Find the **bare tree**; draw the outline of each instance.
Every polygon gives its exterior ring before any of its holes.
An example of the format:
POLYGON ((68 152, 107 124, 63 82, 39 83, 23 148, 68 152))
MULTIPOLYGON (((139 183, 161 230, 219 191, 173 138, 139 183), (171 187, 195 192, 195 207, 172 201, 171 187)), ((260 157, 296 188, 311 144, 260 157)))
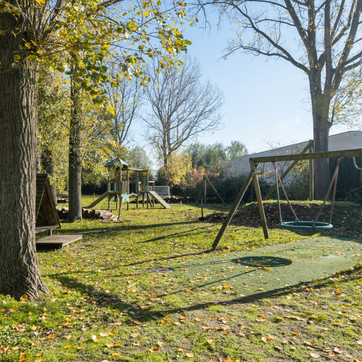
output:
MULTIPOLYGON (((308 77, 313 119, 313 127, 315 146, 315 151, 327 151, 329 130, 333 123, 329 116, 331 101, 340 87, 345 74, 359 66, 362 62, 361 37, 361 22, 362 0, 284 0, 280 1, 266 0, 200 0, 202 9, 207 5, 217 6, 221 14, 227 16, 229 21, 235 21, 240 30, 228 48, 228 55, 241 50, 252 54, 283 59, 305 73, 308 77)), ((324 159, 315 162, 315 198, 322 198, 329 182, 328 161, 324 159)))
POLYGON ((170 155, 191 140, 195 136, 210 131, 214 130, 219 126, 221 118, 220 111, 223 101, 223 96, 219 89, 209 83, 203 85, 200 79, 201 77, 199 65, 193 60, 187 59, 182 67, 178 70, 174 68, 160 73, 155 65, 150 72, 150 84, 145 91, 146 97, 150 104, 152 112, 148 117, 144 119, 149 128, 151 137, 151 141, 153 145, 158 151, 164 167, 166 168, 170 155))
POLYGON ((118 77, 119 71, 115 71, 111 68, 110 75, 114 80, 113 85, 110 83, 106 83, 106 94, 108 101, 108 115, 112 124, 111 134, 114 142, 115 142, 119 149, 124 146, 130 134, 130 129, 133 122, 138 116, 138 112, 142 104, 142 87, 140 78, 133 78, 130 80, 125 77, 120 78, 118 77))

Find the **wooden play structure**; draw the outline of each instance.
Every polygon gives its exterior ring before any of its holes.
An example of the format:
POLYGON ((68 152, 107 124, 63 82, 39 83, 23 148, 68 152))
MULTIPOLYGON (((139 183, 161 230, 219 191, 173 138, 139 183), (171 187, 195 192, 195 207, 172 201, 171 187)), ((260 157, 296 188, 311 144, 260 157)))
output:
POLYGON ((108 210, 110 210, 110 203, 112 199, 116 202, 116 210, 118 210, 118 219, 120 216, 123 202, 127 202, 127 211, 129 208, 130 197, 136 197, 136 206, 138 209, 140 200, 142 200, 143 207, 155 206, 155 201, 158 201, 163 207, 167 209, 171 208, 169 204, 163 200, 161 196, 154 191, 154 181, 149 181, 149 170, 145 169, 129 167, 128 163, 119 158, 113 158, 105 163, 105 167, 108 169, 108 176, 107 191, 93 202, 84 208, 92 208, 103 200, 107 198, 108 202, 108 210), (136 184, 131 185, 130 179, 131 175, 136 184), (130 193, 132 185, 134 187, 130 193))
MULTIPOLYGON (((264 209, 263 202, 258 177, 259 177, 257 169, 259 164, 292 161, 292 163, 280 178, 281 181, 296 164, 298 161, 305 160, 312 160, 326 158, 338 158, 362 156, 362 149, 356 149, 336 151, 312 153, 314 152, 306 153, 306 151, 311 148, 308 147, 299 154, 287 155, 281 155, 261 157, 251 158, 249 159, 250 171, 231 208, 223 224, 216 237, 212 246, 212 250, 215 250, 219 243, 225 231, 236 211, 250 184, 253 181, 254 188, 257 201, 260 218, 265 240, 269 238, 269 234, 264 209)), ((303 221, 299 221, 294 222, 295 228, 297 231, 303 229, 303 224, 308 229, 317 228, 318 230, 317 222, 312 221, 307 224, 303 221)), ((338 174, 338 166, 332 178, 331 183, 324 202, 325 202, 338 174)), ((278 189, 278 182, 280 185, 279 179, 273 187, 274 189, 278 189)), ((286 227, 284 227, 292 231, 293 227, 286 227)), ((271 191, 266 196, 268 197, 271 195, 271 191)), ((321 229, 327 225, 321 225, 321 229)), ((285 225, 288 225, 288 221, 285 225)), ((292 226, 292 222, 289 225, 292 226)))
POLYGON ((207 175, 206 173, 203 177, 202 187, 201 192, 202 196, 200 198, 201 212, 201 216, 200 220, 204 220, 204 205, 207 204, 207 185, 209 184, 212 189, 221 202, 221 203, 225 205, 225 202, 207 175))
POLYGON ((46 232, 48 236, 36 240, 36 244, 39 245, 57 247, 61 247, 82 239, 82 235, 53 235, 52 231, 57 228, 60 228, 60 223, 59 219, 47 174, 37 174, 36 183, 36 233, 46 232))

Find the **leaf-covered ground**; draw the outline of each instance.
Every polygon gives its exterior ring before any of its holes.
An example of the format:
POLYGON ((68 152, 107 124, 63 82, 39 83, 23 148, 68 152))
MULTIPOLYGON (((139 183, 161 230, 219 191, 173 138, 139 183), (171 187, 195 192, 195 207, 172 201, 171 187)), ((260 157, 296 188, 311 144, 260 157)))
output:
MULTIPOLYGON (((217 286, 209 285, 198 287, 200 277, 205 284, 205 275, 198 276, 175 272, 175 265, 195 263, 205 258, 227 258, 231 253, 238 254, 265 246, 296 244, 305 237, 271 227, 271 238, 265 241, 259 226, 230 225, 215 252, 208 252, 221 225, 198 221, 201 212, 197 207, 185 205, 173 205, 172 210, 135 208, 131 204, 131 210, 122 212, 121 221, 116 223, 86 220, 71 224, 63 223, 59 233, 81 233, 84 239, 61 250, 45 250, 38 253, 42 275, 52 293, 37 302, 17 301, 5 296, 0 296, 0 361, 107 361, 147 360, 152 361, 185 360, 204 361, 275 361, 286 360, 301 361, 318 360, 359 361, 362 355, 362 269, 358 263, 344 271, 325 276, 318 280, 290 285, 268 290, 262 284, 253 286, 253 299, 232 288, 232 283, 221 279, 217 286)), ((349 204, 340 206, 341 222, 337 221, 333 236, 338 239, 342 234, 361 242, 360 206, 349 204)), ((226 210, 220 207, 208 205, 207 214, 226 210)))

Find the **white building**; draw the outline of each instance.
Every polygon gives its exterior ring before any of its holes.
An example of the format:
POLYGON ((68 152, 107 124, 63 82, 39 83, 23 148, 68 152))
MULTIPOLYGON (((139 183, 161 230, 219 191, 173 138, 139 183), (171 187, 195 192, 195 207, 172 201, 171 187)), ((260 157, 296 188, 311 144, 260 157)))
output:
MULTIPOLYGON (((247 175, 250 171, 249 159, 251 158, 280 155, 289 155, 293 153, 300 153, 307 145, 309 141, 286 146, 262 152, 251 154, 225 162, 224 171, 226 177, 235 177, 243 175, 247 175)), ((330 136, 329 137, 329 147, 328 151, 332 151, 356 149, 362 148, 362 131, 350 131, 330 136)), ((273 170, 273 166, 270 164, 266 164, 262 166, 261 170, 267 173, 273 170)), ((278 166, 285 169, 285 162, 278 166)))

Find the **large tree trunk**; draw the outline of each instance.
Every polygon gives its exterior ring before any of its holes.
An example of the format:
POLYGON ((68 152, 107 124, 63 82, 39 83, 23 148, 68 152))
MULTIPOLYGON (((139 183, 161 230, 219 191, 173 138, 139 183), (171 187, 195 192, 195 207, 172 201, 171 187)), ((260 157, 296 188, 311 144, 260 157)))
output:
MULTIPOLYGON (((329 107, 329 97, 327 97, 317 90, 319 88, 312 79, 310 83, 311 90, 313 123, 314 152, 327 152, 328 148, 329 124, 328 125, 329 107)), ((330 182, 329 160, 325 158, 326 159, 317 159, 313 161, 314 165, 314 197, 316 200, 320 200, 324 199, 326 193, 330 182)))
POLYGON ((82 219, 81 192, 82 157, 81 152, 81 128, 79 96, 79 92, 76 86, 75 76, 73 72, 71 82, 71 98, 72 102, 69 145, 69 214, 68 219, 72 222, 82 219))
MULTIPOLYGON (((39 291, 48 291, 40 275, 35 242, 36 148, 36 129, 37 101, 36 70, 35 65, 26 61, 22 53, 23 41, 26 33, 26 20, 22 19, 20 15, 14 16, 7 12, 1 12, 0 17, 0 58, 1 62, 0 73, 0 138, 1 142, 0 165, 0 293, 19 298, 25 294, 31 300, 37 299, 39 291), (13 64, 16 58, 17 64, 13 64)), ((31 4, 27 10, 31 12, 31 4)))

